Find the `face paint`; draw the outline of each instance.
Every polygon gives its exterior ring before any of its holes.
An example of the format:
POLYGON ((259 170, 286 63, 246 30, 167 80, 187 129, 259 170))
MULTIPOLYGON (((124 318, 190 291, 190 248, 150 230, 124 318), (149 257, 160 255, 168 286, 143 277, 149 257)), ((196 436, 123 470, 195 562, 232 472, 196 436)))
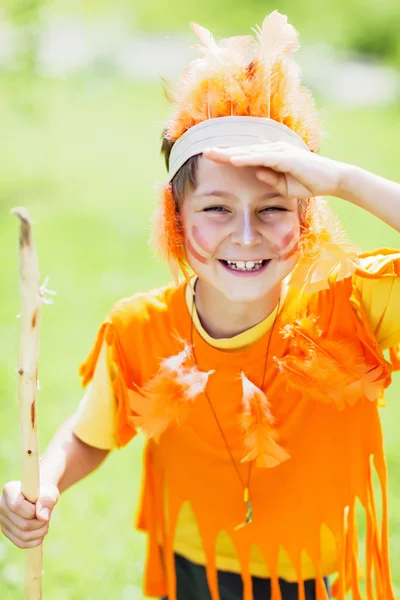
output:
POLYGON ((196 225, 195 224, 192 228, 192 236, 198 247, 206 254, 212 254, 212 251, 207 242, 207 241, 201 233, 196 225))
POLYGON ((187 237, 185 244, 186 245, 186 249, 195 259, 203 264, 207 264, 207 259, 200 255, 193 246, 191 242, 189 237, 187 237))
POLYGON ((291 257, 297 252, 299 244, 299 240, 297 238, 295 243, 293 245, 293 240, 298 236, 296 236, 298 229, 296 226, 289 231, 274 245, 274 249, 277 251, 279 258, 285 260, 291 257))
POLYGON ((193 225, 191 231, 191 236, 187 236, 186 243, 186 247, 188 252, 197 260, 203 264, 207 264, 208 260, 212 253, 204 237, 200 232, 197 226, 193 225))

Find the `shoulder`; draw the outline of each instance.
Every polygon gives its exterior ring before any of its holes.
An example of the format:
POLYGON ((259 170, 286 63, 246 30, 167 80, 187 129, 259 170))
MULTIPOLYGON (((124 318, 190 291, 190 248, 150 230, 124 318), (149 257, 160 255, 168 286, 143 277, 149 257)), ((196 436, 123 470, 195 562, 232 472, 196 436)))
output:
POLYGON ((364 252, 359 255, 359 264, 355 272, 355 277, 367 279, 377 279, 391 277, 400 277, 400 250, 385 248, 381 248, 364 252))
POLYGON ((400 313, 398 309, 400 302, 400 250, 383 248, 362 253, 359 257, 359 265, 353 276, 353 286, 359 295, 359 301, 362 305, 371 324, 376 339, 382 350, 400 343, 400 313))
POLYGON ((146 292, 140 292, 128 297, 123 298, 117 301, 112 308, 109 314, 109 320, 115 325, 119 327, 127 327, 133 324, 150 322, 156 319, 164 318, 167 314, 174 312, 184 296, 184 282, 177 287, 172 283, 165 286, 154 288, 146 292))

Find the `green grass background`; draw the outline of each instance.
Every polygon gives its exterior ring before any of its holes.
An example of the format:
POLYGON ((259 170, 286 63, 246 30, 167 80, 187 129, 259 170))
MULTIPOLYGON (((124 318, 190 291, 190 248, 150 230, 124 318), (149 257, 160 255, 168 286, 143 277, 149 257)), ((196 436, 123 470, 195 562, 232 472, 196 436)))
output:
MULTIPOLYGON (((99 323, 117 298, 158 285, 170 279, 166 269, 154 260, 147 246, 154 182, 166 179, 159 153, 159 136, 167 110, 159 85, 147 85, 100 79, 20 82, 2 78, 0 84, 4 92, 0 98, 1 159, 0 164, 0 409, 0 482, 19 478, 19 450, 15 368, 17 363, 19 324, 16 315, 19 309, 17 254, 18 221, 8 213, 13 206, 26 205, 35 221, 34 232, 43 277, 50 275, 49 288, 58 291, 54 306, 44 306, 42 322, 39 408, 40 442, 43 450, 58 426, 75 409, 82 395, 76 370, 92 344, 99 323)), ((144 555, 144 538, 130 528, 138 494, 141 465, 141 439, 136 440, 121 452, 115 452, 99 471, 64 494, 52 519, 51 531, 45 543, 44 598, 53 600, 142 599, 140 589, 144 555)), ((397 142, 400 138, 400 106, 346 110, 328 103, 319 102, 328 135, 322 145, 325 155, 358 164, 390 178, 399 179, 397 142)), ((400 440, 398 435, 400 415, 400 378, 396 375, 388 396, 388 407, 382 411, 390 475, 391 558, 396 592, 400 596, 400 440)), ((353 240, 364 248, 400 246, 398 234, 366 213, 340 200, 333 201, 353 240)), ((23 553, 0 536, 0 599, 15 600, 22 598, 23 553)))

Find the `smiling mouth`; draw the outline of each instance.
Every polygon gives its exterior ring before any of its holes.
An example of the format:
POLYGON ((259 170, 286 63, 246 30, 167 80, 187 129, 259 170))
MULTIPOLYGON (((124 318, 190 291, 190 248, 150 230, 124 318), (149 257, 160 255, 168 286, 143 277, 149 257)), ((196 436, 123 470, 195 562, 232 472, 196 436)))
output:
POLYGON ((270 260, 240 261, 236 261, 220 260, 221 263, 228 269, 232 271, 247 272, 253 272, 261 270, 266 264, 270 262, 270 260))

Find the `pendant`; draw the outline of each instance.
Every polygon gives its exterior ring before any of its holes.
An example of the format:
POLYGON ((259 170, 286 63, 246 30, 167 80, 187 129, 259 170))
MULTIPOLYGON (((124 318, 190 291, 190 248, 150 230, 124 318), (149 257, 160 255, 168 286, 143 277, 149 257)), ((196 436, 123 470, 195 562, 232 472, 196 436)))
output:
POLYGON ((246 512, 246 517, 244 522, 236 526, 234 529, 236 531, 242 528, 251 523, 252 523, 253 519, 253 514, 252 503, 249 499, 249 492, 248 488, 245 488, 244 493, 244 501, 247 507, 246 512))

